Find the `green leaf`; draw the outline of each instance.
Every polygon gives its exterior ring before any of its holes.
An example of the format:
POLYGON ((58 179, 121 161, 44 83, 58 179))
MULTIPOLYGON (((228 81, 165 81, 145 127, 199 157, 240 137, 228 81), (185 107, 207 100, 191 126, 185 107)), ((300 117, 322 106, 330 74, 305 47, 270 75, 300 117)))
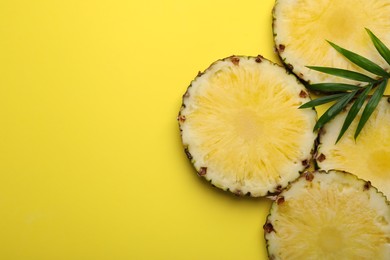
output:
POLYGON ((390 50, 384 45, 382 41, 377 38, 370 30, 366 28, 366 30, 370 37, 375 47, 380 54, 386 61, 390 66, 390 50))
POLYGON ((343 96, 347 94, 345 93, 338 93, 340 94, 335 94, 321 97, 314 100, 312 100, 300 106, 299 108, 308 108, 313 107, 327 103, 331 102, 338 99, 343 96))
POLYGON ((356 139, 359 134, 371 115, 377 106, 380 100, 383 95, 387 85, 388 79, 384 80, 380 83, 365 107, 355 133, 354 138, 356 139))
POLYGON ((351 107, 346 117, 341 130, 338 137, 336 141, 336 143, 339 141, 355 118, 360 110, 368 94, 371 90, 373 86, 371 83, 369 86, 365 88, 365 89, 355 101, 353 105, 351 107))
POLYGON ((320 83, 316 84, 312 84, 307 87, 311 90, 315 90, 323 92, 343 92, 355 90, 360 89, 361 87, 354 85, 350 84, 336 83, 320 83))
MULTIPOLYGON (((330 41, 329 43, 332 47, 350 61, 367 71, 377 75, 375 79, 362 73, 354 71, 338 68, 315 66, 307 66, 307 68, 334 76, 362 82, 369 83, 365 86, 359 86, 359 84, 329 83, 321 83, 309 85, 308 88, 317 91, 326 92, 330 95, 319 98, 303 104, 300 108, 307 108, 316 106, 333 101, 336 101, 318 120, 314 128, 315 131, 321 128, 338 114, 348 105, 355 96, 357 96, 350 109, 344 121, 337 139, 336 143, 341 139, 359 113, 366 101, 369 94, 372 89, 376 88, 373 95, 367 102, 361 116, 356 130, 354 135, 355 140, 373 112, 376 108, 386 89, 388 81, 390 80, 390 73, 374 62, 358 54, 343 48, 330 41)), ((370 30, 366 28, 367 32, 379 54, 384 58, 386 62, 390 65, 390 51, 388 47, 383 44, 370 30)))
POLYGON ((318 120, 315 126, 314 127, 314 131, 318 130, 319 129, 337 115, 349 102, 356 94, 359 90, 356 90, 347 94, 346 94, 342 97, 324 113, 318 120))
POLYGON ((376 80, 369 77, 363 74, 356 72, 343 69, 327 67, 311 66, 306 66, 309 68, 317 71, 336 76, 353 80, 365 82, 375 82, 376 80))
POLYGON ((329 41, 328 41, 331 46, 349 60, 360 67, 374 74, 385 77, 389 77, 390 75, 389 73, 388 73, 382 68, 381 67, 370 60, 358 54, 351 51, 345 49, 329 41))

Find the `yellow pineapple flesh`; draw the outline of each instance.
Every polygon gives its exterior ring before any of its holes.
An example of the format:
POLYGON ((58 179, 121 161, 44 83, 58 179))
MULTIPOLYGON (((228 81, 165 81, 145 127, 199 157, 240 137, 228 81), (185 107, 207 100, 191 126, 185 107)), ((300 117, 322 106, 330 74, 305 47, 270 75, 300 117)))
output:
POLYGON ((315 0, 277 0, 274 7, 273 16, 274 20, 273 25, 275 47, 283 61, 300 79, 311 83, 348 81, 312 70, 304 66, 324 66, 341 68, 363 72, 360 68, 350 62, 331 47, 327 41, 333 42, 338 45, 368 58, 389 71, 390 67, 377 52, 364 28, 370 29, 385 45, 390 46, 390 21, 389 17, 390 9, 390 0, 315 0))
POLYGON ((316 111, 309 109, 302 110, 297 107, 311 100, 307 91, 302 84, 282 67, 262 57, 253 57, 233 56, 213 63, 205 72, 200 74, 192 83, 183 97, 183 104, 178 117, 185 152, 199 174, 218 187, 240 195, 263 196, 272 193, 278 192, 290 182, 298 177, 300 172, 307 167, 312 156, 316 134, 312 130, 316 122, 316 111))
POLYGON ((383 97, 376 108, 359 135, 355 141, 354 134, 362 112, 360 112, 342 138, 336 143, 337 137, 340 131, 349 109, 345 110, 324 126, 319 139, 318 153, 316 159, 318 167, 324 170, 337 169, 352 172, 361 178, 369 181, 381 191, 390 199, 390 105, 388 97, 383 97))
POLYGON ((285 189, 276 199, 272 206, 264 228, 268 251, 270 259, 294 260, 309 259, 317 260, 364 259, 387 260, 390 256, 390 205, 385 196, 367 182, 349 173, 337 171, 306 173, 285 189))

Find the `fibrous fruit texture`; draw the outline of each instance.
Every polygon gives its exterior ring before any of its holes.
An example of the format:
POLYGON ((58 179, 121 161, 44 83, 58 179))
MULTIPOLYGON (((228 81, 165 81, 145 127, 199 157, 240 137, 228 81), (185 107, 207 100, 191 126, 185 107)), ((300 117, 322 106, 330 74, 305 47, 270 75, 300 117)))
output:
POLYGON ((331 121, 325 125, 320 135, 320 142, 316 159, 318 167, 324 170, 337 169, 355 173, 358 176, 363 179, 368 180, 390 199, 390 105, 388 97, 383 97, 380 101, 376 109, 368 120, 362 131, 355 141, 354 136, 354 130, 358 122, 362 112, 359 113, 343 137, 336 144, 336 139, 350 108, 342 112, 331 121))
MULTIPOLYGON (((335 43, 361 55, 371 60, 389 71, 389 66, 376 51, 364 29, 369 29, 388 46, 390 45, 390 21, 389 17, 390 9, 390 0, 315 0, 277 0, 274 7, 273 16, 274 20, 273 25, 275 47, 283 61, 299 78, 309 83, 330 82, 340 82, 339 78, 312 70, 305 66, 322 66, 346 69, 361 72, 365 71, 353 64, 337 52, 327 41, 335 43)), ((373 77, 371 73, 364 72, 373 77)))
POLYGON ((300 172, 308 166, 313 152, 316 135, 312 130, 316 122, 316 112, 311 109, 299 110, 299 106, 311 100, 306 89, 297 80, 282 67, 260 56, 254 57, 233 56, 215 62, 205 71, 197 76, 192 82, 183 97, 183 104, 178 117, 185 152, 199 174, 219 188, 241 195, 261 196, 278 192, 299 176, 300 172))
POLYGON ((349 173, 337 171, 306 173, 294 182, 279 195, 272 206, 264 228, 268 251, 270 259, 284 259, 288 260, 303 259, 321 260, 326 259, 369 259, 384 260, 390 258, 390 205, 385 196, 381 193, 368 182, 364 181, 349 173))

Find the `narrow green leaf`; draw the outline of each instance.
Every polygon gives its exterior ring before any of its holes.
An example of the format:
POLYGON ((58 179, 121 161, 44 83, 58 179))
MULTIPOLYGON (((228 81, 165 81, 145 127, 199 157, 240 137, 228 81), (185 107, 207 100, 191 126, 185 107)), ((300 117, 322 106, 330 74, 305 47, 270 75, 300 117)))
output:
POLYGON ((356 72, 343 69, 327 67, 310 66, 306 66, 309 68, 317 71, 336 76, 353 80, 365 82, 375 82, 376 80, 369 77, 363 74, 356 72))
POLYGON ((337 51, 349 60, 360 67, 374 74, 385 77, 389 77, 390 75, 382 68, 381 67, 370 60, 358 54, 351 51, 345 49, 329 41, 328 41, 331 46, 337 51))
POLYGON ((386 61, 390 66, 390 51, 386 45, 373 34, 370 30, 366 28, 366 30, 370 37, 375 47, 380 54, 386 61))
POLYGON ((371 90, 373 86, 371 83, 369 86, 365 88, 365 89, 355 101, 353 105, 351 106, 350 110, 347 115, 343 124, 342 128, 336 141, 336 143, 339 141, 355 118, 360 110, 368 94, 371 90))
POLYGON ((368 102, 364 109, 360 120, 355 133, 354 138, 356 139, 359 134, 371 115, 377 106, 380 100, 383 95, 387 85, 388 80, 383 80, 378 86, 377 88, 368 102))
POLYGON ((316 84, 312 84, 307 87, 311 90, 315 90, 323 92, 343 92, 355 90, 360 89, 361 87, 354 85, 350 84, 336 83, 320 83, 316 84))
POLYGON ((331 102, 338 99, 343 96, 347 94, 345 93, 338 93, 340 94, 335 94, 321 97, 314 100, 312 100, 300 106, 299 108, 308 108, 313 107, 327 103, 331 102))
POLYGON ((325 124, 328 122, 342 110, 356 94, 359 91, 357 90, 354 91, 344 95, 323 114, 318 120, 315 126, 314 127, 314 131, 319 129, 325 124))

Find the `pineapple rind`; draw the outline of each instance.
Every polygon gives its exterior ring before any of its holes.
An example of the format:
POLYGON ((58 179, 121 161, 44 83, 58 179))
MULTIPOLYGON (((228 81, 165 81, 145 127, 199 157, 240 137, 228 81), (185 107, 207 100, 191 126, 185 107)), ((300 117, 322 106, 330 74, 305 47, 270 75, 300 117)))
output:
POLYGON ((336 140, 349 109, 349 108, 338 115, 324 127, 319 139, 318 154, 316 160, 318 167, 323 170, 337 169, 355 173, 359 177, 369 181, 390 199, 390 105, 388 97, 382 97, 376 109, 369 119, 356 140, 354 138, 354 132, 362 113, 363 108, 340 140, 336 145, 336 140))
POLYGON ((390 205, 385 196, 369 183, 350 173, 335 170, 327 171, 319 171, 302 176, 290 184, 278 197, 272 205, 265 226, 265 236, 268 254, 271 259, 375 259, 382 260, 389 259, 390 253, 390 205))
POLYGON ((178 119, 183 143, 186 153, 199 175, 211 182, 215 186, 239 195, 249 195, 255 197, 264 196, 268 194, 278 192, 290 182, 298 177, 307 166, 312 157, 316 135, 312 130, 317 118, 315 110, 298 110, 299 105, 311 101, 307 91, 293 75, 289 74, 281 67, 260 56, 256 57, 232 56, 215 62, 207 69, 192 81, 187 91, 183 96, 183 104, 178 119), (267 114, 273 115, 269 108, 275 109, 281 115, 275 118, 266 117, 267 114), (279 147, 285 147, 289 152, 281 151, 279 147), (238 109, 239 116, 234 117, 238 109), (295 139, 290 140, 289 135, 295 139))
POLYGON ((309 69, 305 66, 325 66, 342 68, 362 72, 371 76, 375 76, 350 62, 330 46, 327 41, 333 42, 347 49, 358 53, 390 71, 390 65, 386 63, 376 50, 364 28, 369 29, 388 46, 390 46, 390 20, 387 16, 390 12, 390 0, 379 1, 375 0, 342 0, 320 0, 316 1, 304 0, 276 0, 273 12, 273 27, 275 48, 284 63, 300 78, 308 83, 331 82, 358 83, 353 81, 336 77, 309 69))

